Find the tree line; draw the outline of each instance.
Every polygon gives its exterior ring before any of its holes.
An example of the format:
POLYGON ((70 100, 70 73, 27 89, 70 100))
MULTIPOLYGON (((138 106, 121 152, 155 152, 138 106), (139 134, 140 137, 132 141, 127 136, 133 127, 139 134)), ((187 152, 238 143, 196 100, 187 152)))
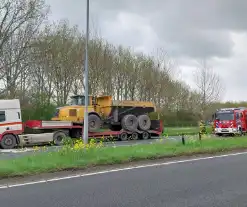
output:
MULTIPOLYGON (((0 0, 0 98, 5 99, 20 98, 23 114, 23 119, 50 119, 56 107, 68 104, 70 95, 83 93, 84 87, 83 79, 85 35, 75 26, 70 24, 67 19, 52 23, 47 20, 50 9, 44 0, 0 0)), ((93 95, 112 95, 115 100, 134 100, 151 101, 155 103, 161 117, 168 126, 180 125, 196 125, 198 120, 210 117, 211 105, 220 100, 221 88, 219 77, 210 69, 205 61, 199 65, 195 75, 195 82, 198 88, 194 89, 184 82, 176 79, 177 73, 176 68, 164 50, 160 49, 153 55, 146 55, 142 53, 135 53, 129 48, 113 45, 91 31, 89 43, 89 93, 93 95)))

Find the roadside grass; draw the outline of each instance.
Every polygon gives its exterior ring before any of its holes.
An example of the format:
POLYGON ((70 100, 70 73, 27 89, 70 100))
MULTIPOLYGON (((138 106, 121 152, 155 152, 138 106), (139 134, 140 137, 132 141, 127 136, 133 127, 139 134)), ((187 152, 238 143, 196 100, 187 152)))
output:
MULTIPOLYGON (((164 127, 164 134, 170 136, 178 136, 183 134, 188 135, 198 134, 200 130, 199 127, 195 127, 191 126, 193 127, 164 127)), ((206 126, 206 128, 207 134, 211 134, 212 130, 211 126, 206 126)))
POLYGON ((153 144, 140 145, 112 147, 103 147, 101 142, 99 145, 93 142, 85 145, 81 142, 77 142, 74 146, 68 144, 58 151, 42 153, 34 152, 30 155, 9 160, 0 160, 0 177, 1 179, 10 177, 19 176, 31 175, 48 172, 54 172, 63 170, 82 169, 101 165, 127 163, 133 161, 163 158, 167 158, 181 156, 221 152, 239 149, 247 149, 247 137, 222 138, 218 138, 207 136, 203 137, 202 141, 198 141, 197 136, 191 136, 186 139, 186 145, 180 144, 182 143, 165 141, 160 140, 153 144))

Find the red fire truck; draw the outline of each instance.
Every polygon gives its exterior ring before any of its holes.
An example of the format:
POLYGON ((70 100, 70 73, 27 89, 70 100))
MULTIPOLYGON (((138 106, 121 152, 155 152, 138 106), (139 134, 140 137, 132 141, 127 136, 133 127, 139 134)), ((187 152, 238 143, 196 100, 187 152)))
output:
POLYGON ((242 134, 246 133, 247 129, 247 108, 245 107, 239 107, 237 108, 224 108, 218 109, 214 115, 213 114, 214 126, 214 133, 219 136, 225 135, 229 135, 233 136, 236 134, 242 134))

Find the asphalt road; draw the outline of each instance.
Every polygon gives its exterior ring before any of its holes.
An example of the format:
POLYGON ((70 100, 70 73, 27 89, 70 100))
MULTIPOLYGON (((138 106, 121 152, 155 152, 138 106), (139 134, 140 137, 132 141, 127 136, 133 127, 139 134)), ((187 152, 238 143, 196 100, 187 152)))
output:
MULTIPOLYGON (((23 156, 30 154, 32 154, 34 150, 32 147, 28 147, 24 149, 20 149, 2 150, 0 148, 0 160, 3 159, 10 159, 23 156)), ((135 140, 125 141, 115 141, 114 143, 110 142, 105 142, 104 145, 107 146, 115 147, 122 146, 127 146, 145 144, 151 144, 157 141, 159 141, 159 139, 157 139, 151 138, 153 139, 145 140, 139 140, 133 141, 135 140)), ((54 151, 60 148, 61 147, 48 146, 47 147, 46 151, 54 151)), ((170 137, 169 140, 172 141, 178 141, 182 138, 178 137, 170 137)), ((163 139, 163 141, 166 141, 168 139, 163 139)))
POLYGON ((10 188, 4 189, 0 189, 0 195, 1 207, 25 207, 29 206, 42 207, 80 207, 84 206, 91 207, 185 207, 233 207, 247 206, 247 181, 246 177, 247 167, 247 154, 243 155, 231 156, 228 157, 173 164, 153 167, 142 168, 83 177, 66 180, 10 188))

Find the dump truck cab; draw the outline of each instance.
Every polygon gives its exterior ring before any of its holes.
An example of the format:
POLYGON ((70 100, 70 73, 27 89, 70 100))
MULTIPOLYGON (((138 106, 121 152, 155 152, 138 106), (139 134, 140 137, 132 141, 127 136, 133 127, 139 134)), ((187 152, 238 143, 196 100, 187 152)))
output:
MULTIPOLYGON (((85 96, 83 95, 73 95, 75 96, 71 96, 70 99, 71 99, 70 101, 70 105, 74 106, 74 105, 78 106, 77 105, 81 106, 85 106, 85 96)), ((89 96, 89 101, 88 105, 95 105, 95 97, 90 95, 89 96)))
MULTIPOLYGON (((85 96, 83 95, 75 95, 70 97, 70 101, 69 105, 56 108, 54 115, 51 120, 56 121, 65 121, 82 122, 84 118, 85 100, 85 96)), ((95 105, 93 96, 89 96, 88 111, 89 112, 94 112, 95 105)))
MULTIPOLYGON (((60 107, 57 108, 52 120, 57 121, 68 121, 79 122, 83 122, 84 118, 85 102, 85 96, 83 95, 75 95, 70 97, 70 101, 69 105, 60 107)), ((111 112, 112 98, 111 96, 101 96, 97 97, 95 96, 89 95, 88 102, 88 113, 91 115, 99 116, 100 117, 107 117, 110 113, 111 112)))

